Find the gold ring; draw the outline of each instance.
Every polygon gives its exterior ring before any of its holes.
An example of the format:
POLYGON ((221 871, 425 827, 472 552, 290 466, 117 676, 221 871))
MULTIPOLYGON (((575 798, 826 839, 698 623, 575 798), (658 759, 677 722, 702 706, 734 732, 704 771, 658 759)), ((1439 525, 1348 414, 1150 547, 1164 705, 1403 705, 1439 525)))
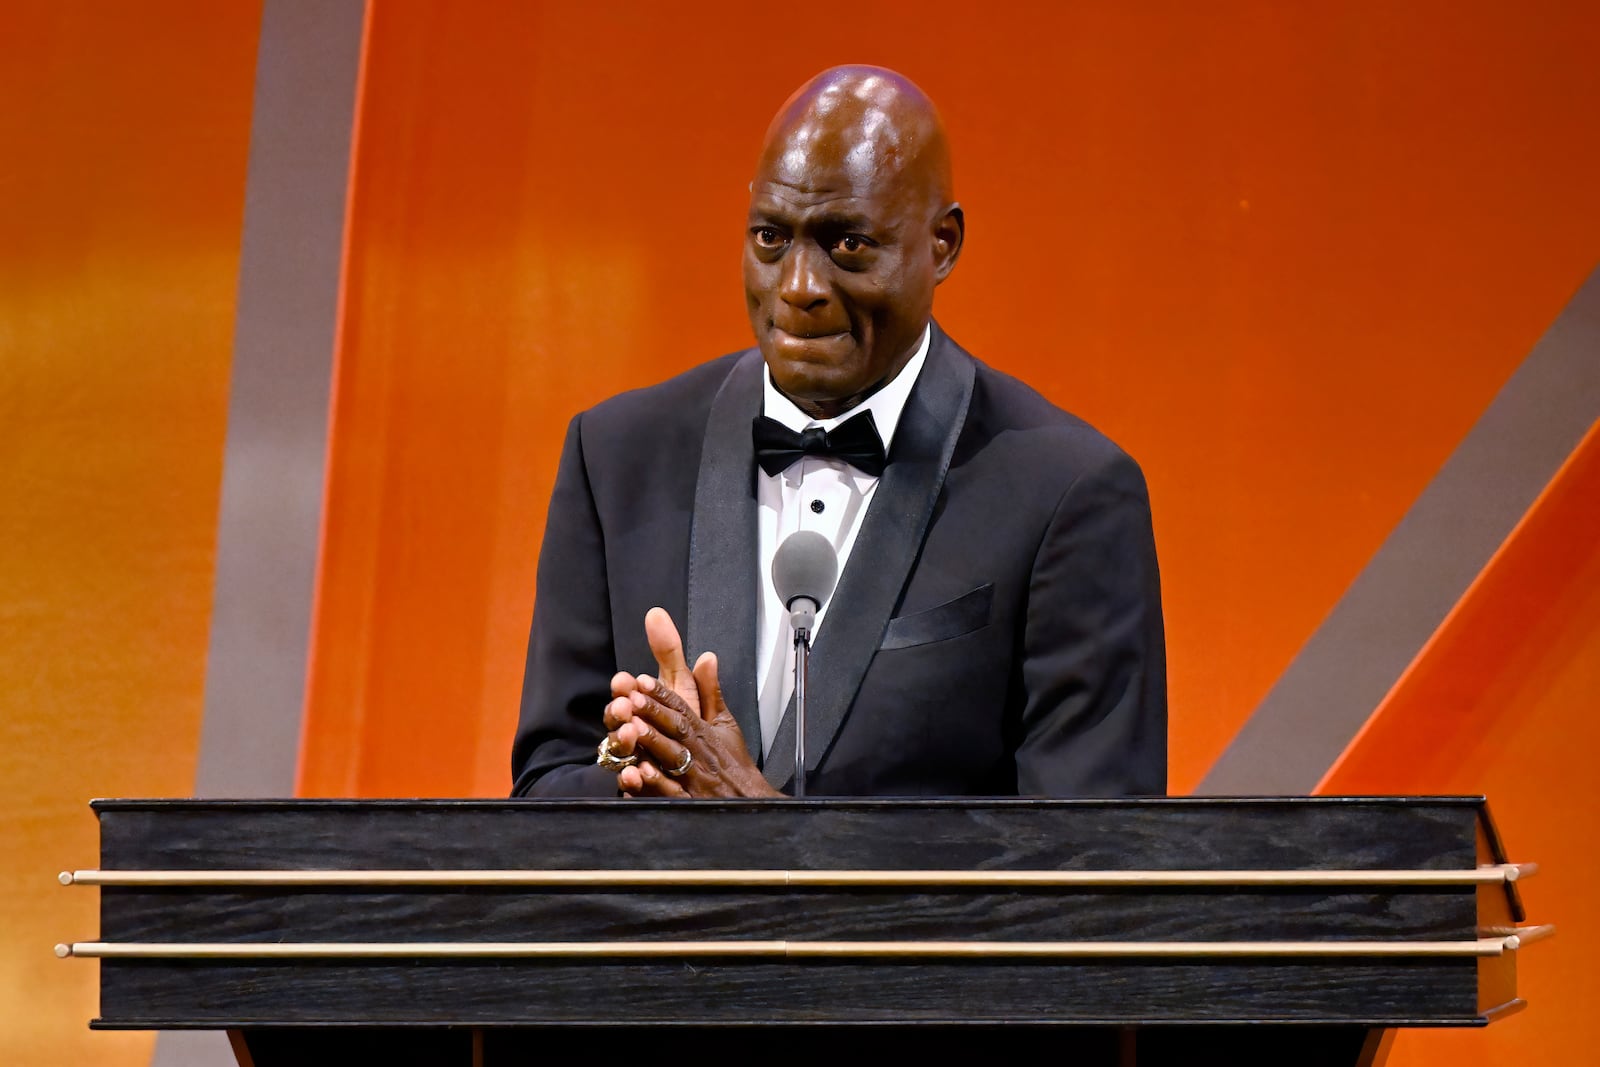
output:
POLYGON ((637 754, 620 757, 614 754, 612 750, 612 738, 609 733, 600 743, 597 750, 596 764, 606 770, 618 772, 639 762, 639 758, 637 754))
POLYGON ((693 764, 693 756, 691 751, 686 747, 683 752, 683 757, 675 768, 663 768, 664 773, 671 777, 676 778, 681 777, 687 773, 693 764))

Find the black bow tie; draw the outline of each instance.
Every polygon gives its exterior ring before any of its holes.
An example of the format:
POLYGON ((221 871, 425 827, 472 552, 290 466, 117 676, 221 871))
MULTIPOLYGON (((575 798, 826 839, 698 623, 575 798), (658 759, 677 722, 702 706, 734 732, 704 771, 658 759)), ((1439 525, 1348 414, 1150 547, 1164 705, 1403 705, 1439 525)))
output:
POLYGON ((767 475, 776 475, 807 455, 837 458, 871 476, 880 476, 886 464, 885 450, 870 411, 863 411, 828 432, 814 426, 798 433, 767 416, 757 416, 753 422, 753 437, 757 462, 767 475))

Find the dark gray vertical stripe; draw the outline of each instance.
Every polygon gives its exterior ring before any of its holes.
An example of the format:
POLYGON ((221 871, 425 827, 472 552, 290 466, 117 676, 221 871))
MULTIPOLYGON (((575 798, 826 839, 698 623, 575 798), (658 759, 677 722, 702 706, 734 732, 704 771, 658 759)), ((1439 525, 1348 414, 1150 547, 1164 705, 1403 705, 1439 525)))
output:
MULTIPOLYGON (((1600 415, 1600 270, 1594 271, 1284 673, 1195 791, 1204 794, 1302 794, 1320 781, 1600 415)), ((1441 372, 1448 373, 1448 356, 1440 356, 1441 372)))
POLYGON ((245 207, 238 301, 218 539, 217 568, 196 792, 201 796, 284 796, 293 789, 306 677, 309 629, 323 495, 332 368, 356 85, 364 15, 362 0, 266 0, 260 37, 245 207))
MULTIPOLYGON (((310 621, 323 496, 332 368, 353 122, 365 11, 365 0, 265 0, 258 45, 214 594, 196 794, 203 797, 286 796, 293 792, 305 689, 310 621)), ((234 1062, 224 1034, 208 1032, 166 1032, 158 1037, 152 1067, 194 1067, 234 1062)))

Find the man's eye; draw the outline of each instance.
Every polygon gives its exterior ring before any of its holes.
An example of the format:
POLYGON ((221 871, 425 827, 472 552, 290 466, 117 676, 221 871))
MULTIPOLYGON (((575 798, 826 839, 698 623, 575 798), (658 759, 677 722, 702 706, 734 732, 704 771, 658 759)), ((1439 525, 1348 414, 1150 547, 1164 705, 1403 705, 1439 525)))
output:
POLYGON ((770 227, 758 227, 752 231, 757 244, 767 247, 772 247, 781 243, 783 239, 781 233, 770 227))
POLYGON ((846 235, 837 242, 836 246, 838 249, 847 253, 856 253, 862 250, 867 246, 864 239, 855 235, 846 235))

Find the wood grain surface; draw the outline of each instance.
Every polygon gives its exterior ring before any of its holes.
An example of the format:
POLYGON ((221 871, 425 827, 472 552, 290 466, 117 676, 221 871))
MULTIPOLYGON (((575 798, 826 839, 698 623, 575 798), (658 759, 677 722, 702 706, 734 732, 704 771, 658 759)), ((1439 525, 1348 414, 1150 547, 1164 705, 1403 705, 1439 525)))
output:
MULTIPOLYGON (((924 871, 1473 870, 1481 860, 1480 801, 1473 798, 1263 799, 1232 800, 623 802, 619 801, 99 802, 103 870, 669 870, 719 869, 924 871)), ((1376 1025, 1480 1025, 1480 966, 1473 958, 1281 959, 814 959, 774 958, 622 959, 102 960, 101 1026, 253 1026, 273 1024, 603 1025, 624 1017, 634 1024, 1001 1023, 1277 1022, 1376 1025)), ((1460 886, 639 886, 598 888, 506 886, 105 886, 100 941, 279 943, 325 942, 958 941, 1385 942, 1472 941, 1487 901, 1506 900, 1505 887, 1460 886)), ((1498 968, 1497 996, 1514 999, 1498 968)))
POLYGON ((1181 1022, 1334 1022, 1370 1025, 1472 1025, 1476 1020, 1474 959, 1436 960, 1251 961, 1170 963, 1144 961, 860 962, 809 961, 745 962, 386 961, 358 963, 312 960, 231 962, 161 961, 102 961, 102 1022, 125 1025, 231 1027, 267 1024, 330 1022, 469 1024, 656 1022, 1061 1022, 1104 1023, 1181 1022), (136 1005, 137 1017, 119 1017, 112 1006, 136 1005))

